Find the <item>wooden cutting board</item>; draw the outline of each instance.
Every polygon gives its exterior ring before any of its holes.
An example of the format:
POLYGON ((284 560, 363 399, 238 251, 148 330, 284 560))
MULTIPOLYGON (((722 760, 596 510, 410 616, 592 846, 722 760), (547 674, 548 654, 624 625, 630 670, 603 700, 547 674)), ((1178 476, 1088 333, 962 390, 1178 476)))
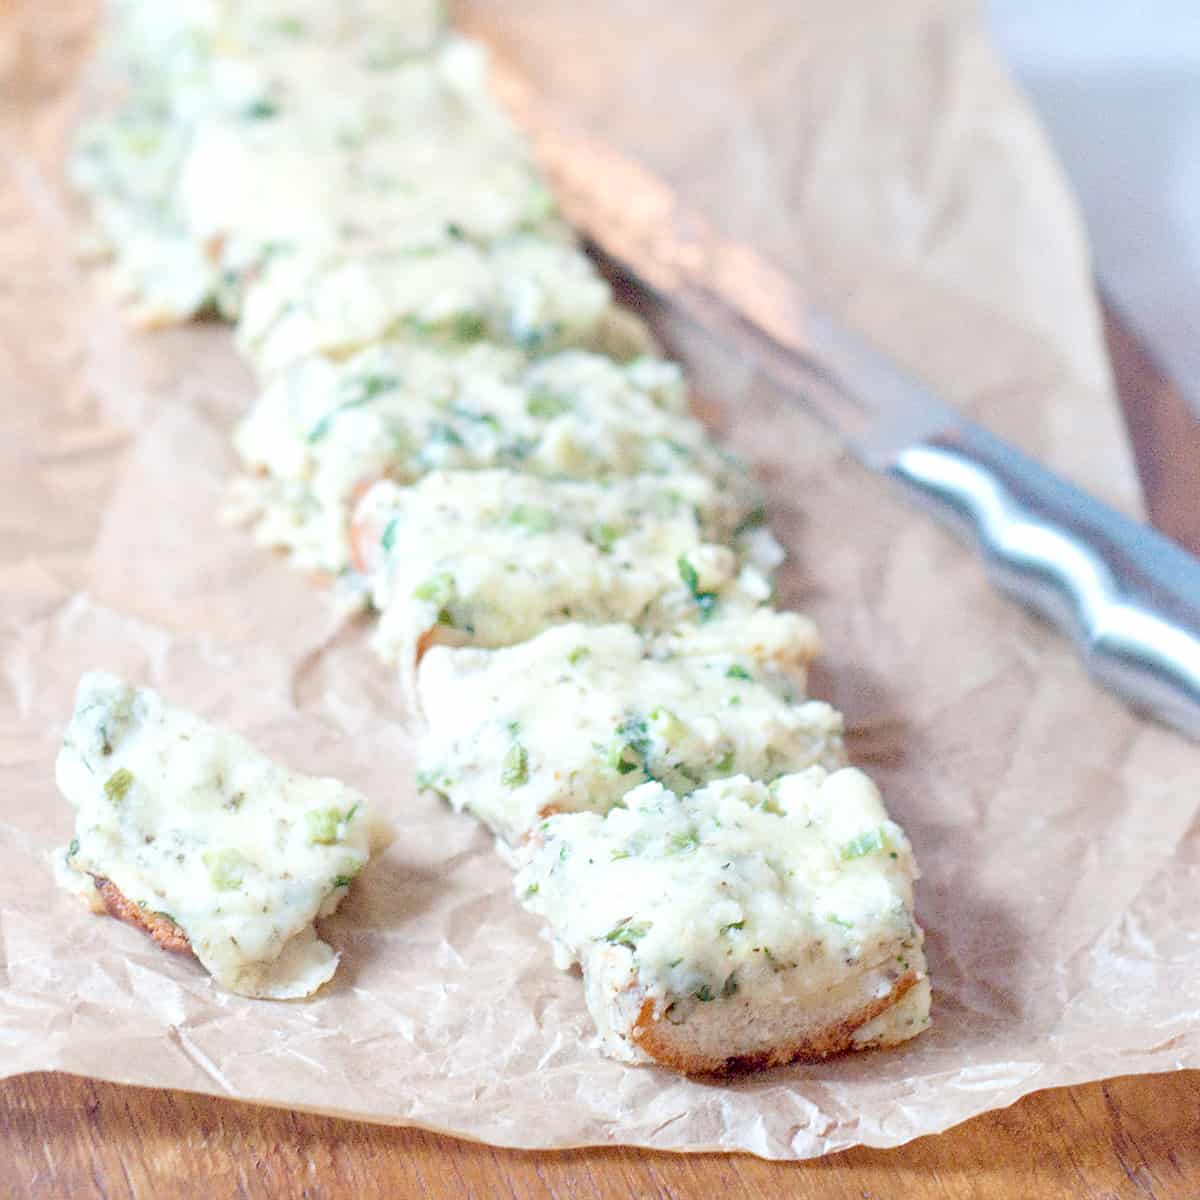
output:
MULTIPOLYGON (((743 1156, 659 1154, 620 1148, 548 1153, 505 1151, 408 1129, 392 1129, 272 1110, 180 1093, 123 1087, 56 1075, 31 1075, 0 1083, 0 1200, 207 1197, 504 1197, 584 1200, 612 1196, 682 1198, 720 1195, 858 1200, 1200 1200, 1200 1070, 1167 1075, 1131 1077, 1035 1094, 1004 1111, 988 1113, 950 1131, 889 1151, 853 1150, 809 1163, 769 1163, 743 1156)), ((1109 343, 1150 512, 1155 525, 1200 554, 1200 505, 1195 504, 1195 478, 1200 459, 1200 425, 1120 323, 1109 316, 1109 343)))

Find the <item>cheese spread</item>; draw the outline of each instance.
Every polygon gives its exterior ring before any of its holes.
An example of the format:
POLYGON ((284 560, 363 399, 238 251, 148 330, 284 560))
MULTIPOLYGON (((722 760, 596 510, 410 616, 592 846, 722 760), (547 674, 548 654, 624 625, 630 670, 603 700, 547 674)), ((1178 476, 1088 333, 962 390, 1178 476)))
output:
POLYGON ((107 880, 141 909, 181 928, 196 956, 222 987, 245 995, 277 999, 307 996, 333 976, 339 956, 314 932, 313 919, 333 913, 368 858, 368 811, 363 796, 333 779, 305 777, 280 768, 244 740, 165 703, 153 690, 133 688, 112 675, 93 673, 83 677, 56 766, 57 785, 77 812, 75 840, 59 855, 59 876, 75 891, 89 892, 93 880, 107 880))
POLYGON ((433 648, 423 658, 419 673, 419 700, 429 729, 421 745, 417 783, 446 797, 456 809, 470 811, 507 841, 516 843, 549 812, 608 811, 637 786, 652 780, 680 794, 715 779, 744 774, 766 782, 816 763, 833 768, 845 765, 841 717, 827 704, 796 697, 789 681, 751 658, 731 652, 708 656, 658 658, 651 643, 627 625, 589 626, 570 624, 554 627, 527 642, 501 650, 433 648))
POLYGON ((290 549, 298 566, 338 573, 349 565, 348 523, 352 503, 375 478, 410 483, 432 470, 502 467, 540 476, 599 480, 638 473, 667 475, 682 468, 703 474, 715 484, 704 519, 732 534, 760 510, 761 495, 744 468, 713 444, 700 424, 685 413, 679 368, 662 360, 642 359, 623 365, 599 355, 575 351, 554 355, 526 368, 518 351, 478 342, 457 352, 404 344, 375 345, 341 364, 321 357, 300 361, 274 378, 235 433, 235 446, 250 475, 236 485, 232 515, 253 521, 260 542, 290 549))
MULTIPOLYGON (((630 990, 652 1005, 655 1018, 684 1025, 702 1008, 739 997, 765 1009, 820 1004, 857 975, 871 975, 874 989, 886 991, 904 977, 924 978, 923 935, 912 916, 912 888, 917 872, 906 836, 888 817, 876 788, 864 774, 850 767, 831 773, 816 766, 765 785, 742 777, 720 780, 682 797, 658 783, 644 783, 604 816, 591 812, 554 815, 543 822, 515 884, 523 905, 547 921, 560 965, 583 964, 589 1004, 614 1053, 630 1057, 629 1031, 612 1028, 613 997, 630 990)), ((922 991, 910 1003, 909 1037, 928 1022, 920 1007, 922 991)))
POLYGON ((714 543, 701 518, 715 487, 702 476, 680 472, 670 476, 635 476, 602 483, 543 479, 502 470, 432 472, 407 489, 385 481, 370 489, 356 511, 353 539, 381 618, 374 643, 387 660, 400 659, 406 671, 429 640, 488 646, 512 645, 564 621, 633 623, 653 632, 752 612, 769 599, 772 587, 766 572, 728 546, 714 543))

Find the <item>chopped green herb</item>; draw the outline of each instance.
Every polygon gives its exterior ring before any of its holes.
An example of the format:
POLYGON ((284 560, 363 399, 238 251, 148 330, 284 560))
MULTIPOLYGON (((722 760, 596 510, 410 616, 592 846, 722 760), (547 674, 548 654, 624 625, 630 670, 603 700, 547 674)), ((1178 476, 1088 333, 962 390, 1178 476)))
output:
POLYGON ((714 998, 714 993, 709 985, 706 983, 700 985, 692 994, 698 1001, 706 1003, 711 1002, 714 998))
POLYGON ((676 741, 686 733, 686 725, 670 710, 663 707, 657 707, 650 714, 650 722, 654 727, 657 734, 666 742, 676 741))
POLYGON ((591 525, 587 532, 587 539, 604 554, 611 554, 616 542, 622 535, 622 531, 611 523, 598 522, 591 525))
POLYGON ((361 391, 361 401, 368 401, 383 393, 397 389, 400 385, 399 376, 386 374, 370 374, 358 381, 357 385, 361 391))
POLYGON ((450 446, 461 447, 464 443, 459 433, 449 425, 443 422, 432 422, 428 428, 427 441, 430 446, 450 446))
POLYGON ((540 419, 549 420, 566 413, 572 408, 568 400, 552 392, 544 390, 537 390, 530 395, 526 402, 526 410, 529 416, 540 419))
POLYGON ((723 935, 728 933, 731 930, 742 930, 747 922, 743 919, 736 922, 732 922, 721 927, 720 931, 723 935))
POLYGON ((480 340, 486 334, 486 323, 484 317, 478 313, 464 312, 456 315, 451 326, 450 336, 455 342, 466 343, 480 340))
POLYGON ((341 813, 337 808, 312 809, 304 813, 309 843, 317 844, 331 844, 338 841, 339 826, 343 818, 341 813))
POLYGON ((361 396, 340 405, 325 415, 311 428, 306 436, 306 440, 311 444, 321 440, 329 431, 334 421, 342 412, 359 407, 366 403, 369 397, 361 396))
POLYGON ((830 923, 844 929, 849 930, 854 928, 854 923, 833 913, 828 913, 825 917, 830 923))
POLYGON ((731 749, 724 754, 721 758, 714 766, 714 770, 720 775, 727 775, 732 771, 735 761, 735 752, 731 749))
POLYGON ((637 943, 649 930, 652 922, 635 922, 630 919, 621 923, 604 936, 604 941, 611 944, 623 945, 631 949, 635 948, 637 943))
POLYGON ((387 524, 381 537, 381 547, 385 552, 389 552, 393 549, 398 523, 398 518, 392 518, 387 524))
POLYGON ((527 899, 538 893, 540 884, 535 882, 526 888, 523 895, 527 899))
POLYGON ((568 665, 575 666, 590 657, 591 652, 589 648, 581 645, 576 647, 569 652, 567 656, 568 665))
POLYGON ((537 444, 535 440, 524 437, 517 437, 499 449, 497 455, 502 460, 517 463, 525 461, 532 452, 537 444))
POLYGON ((631 857, 629 850, 620 849, 611 851, 610 861, 619 861, 631 857))
POLYGON ((73 838, 68 846, 67 857, 70 858, 78 854, 80 848, 80 844, 78 838, 73 838))
POLYGON ((278 115, 279 109, 277 104, 268 100, 258 100, 247 108, 244 114, 247 118, 257 120, 273 118, 278 115))
POLYGON ((443 608, 455 598, 456 588, 453 576, 448 573, 438 573, 428 578, 414 588, 413 597, 418 600, 443 608))
POLYGON ((545 534, 553 531, 557 528, 558 522, 556 515, 548 509, 537 506, 521 504, 513 507, 508 514, 508 523, 529 535, 545 534))
POLYGON ((529 778, 528 759, 528 753, 524 746, 519 743, 514 743, 507 752, 503 760, 501 780, 506 787, 515 788, 526 784, 529 778))
POLYGON ((220 891, 228 891, 240 888, 243 882, 246 869, 248 865, 245 859, 238 851, 231 849, 204 851, 202 858, 214 888, 220 891))
POLYGON ((678 558, 678 568, 680 576, 685 585, 691 593, 700 612, 701 620, 707 620, 713 613, 717 603, 717 596, 715 592, 701 590, 697 571, 684 554, 678 558))
POLYGON ((453 240, 462 240, 465 236, 463 229, 457 223, 449 223, 446 227, 446 235, 453 240))
POLYGON ((333 881, 333 886, 335 889, 349 887, 353 882, 357 875, 357 871, 355 874, 347 875, 340 874, 336 876, 333 881))
POLYGON ((627 774, 640 768, 645 769, 651 748, 646 720, 635 714, 627 717, 616 729, 617 740, 609 753, 609 763, 621 774, 627 774))
POLYGON ((104 792, 109 801, 115 804, 120 803, 126 796, 135 780, 133 775, 127 768, 120 768, 110 776, 104 785, 104 792))
POLYGON ((840 858, 845 861, 856 859, 884 849, 886 845, 886 837, 884 828, 878 828, 864 832, 842 846, 840 852, 840 858))
POLYGON ((734 664, 727 669, 726 674, 727 678, 742 680, 751 681, 753 677, 745 668, 738 664, 734 664))
POLYGON ((672 854, 689 852, 698 848, 700 843, 696 830, 691 830, 685 833, 674 834, 668 841, 668 853, 672 854))

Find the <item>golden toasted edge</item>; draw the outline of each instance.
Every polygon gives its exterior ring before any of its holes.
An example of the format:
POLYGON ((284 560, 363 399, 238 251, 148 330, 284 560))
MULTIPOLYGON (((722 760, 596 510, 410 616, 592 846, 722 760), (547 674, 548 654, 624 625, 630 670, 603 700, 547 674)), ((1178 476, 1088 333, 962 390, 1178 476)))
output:
POLYGON ((749 1072, 801 1061, 813 1062, 854 1049, 853 1035, 856 1031, 897 1003, 922 977, 914 970, 897 980, 891 991, 867 1004, 839 1021, 806 1034, 800 1040, 752 1054, 737 1054, 721 1057, 706 1056, 689 1050, 686 1043, 686 1024, 676 1026, 654 1015, 654 1002, 647 999, 642 1003, 630 1035, 635 1045, 657 1062, 688 1075, 724 1075, 749 1072))
POLYGON ((92 879, 108 915, 140 928, 151 936, 163 949, 176 953, 193 955, 189 939, 183 930, 166 916, 146 909, 129 899, 107 878, 93 875, 92 879))

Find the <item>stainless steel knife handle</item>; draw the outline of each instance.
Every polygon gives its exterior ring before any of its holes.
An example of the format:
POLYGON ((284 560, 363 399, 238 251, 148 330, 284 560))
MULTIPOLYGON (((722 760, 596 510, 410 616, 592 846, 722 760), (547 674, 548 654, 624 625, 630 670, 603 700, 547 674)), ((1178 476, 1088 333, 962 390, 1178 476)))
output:
POLYGON ((1092 675, 1130 701, 1191 736, 1200 738, 1200 563, 1162 535, 1102 505, 972 423, 960 420, 958 427, 899 451, 888 472, 920 495, 924 501, 966 531, 982 552, 990 574, 999 586, 1073 636, 1092 675))

